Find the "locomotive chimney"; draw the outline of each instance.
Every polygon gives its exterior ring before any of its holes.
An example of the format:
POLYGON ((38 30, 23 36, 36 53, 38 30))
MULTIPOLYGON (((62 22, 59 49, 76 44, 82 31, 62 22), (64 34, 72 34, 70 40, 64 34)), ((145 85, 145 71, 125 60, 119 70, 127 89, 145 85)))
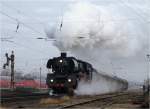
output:
POLYGON ((67 58, 67 53, 65 52, 61 52, 61 57, 65 58, 66 56, 67 58))

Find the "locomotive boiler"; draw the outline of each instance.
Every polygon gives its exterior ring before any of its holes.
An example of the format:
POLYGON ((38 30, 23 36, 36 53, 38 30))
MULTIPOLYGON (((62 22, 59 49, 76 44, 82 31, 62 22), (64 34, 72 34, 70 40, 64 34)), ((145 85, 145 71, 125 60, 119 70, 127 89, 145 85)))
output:
POLYGON ((47 63, 47 67, 49 71, 48 75, 47 73, 46 83, 48 87, 50 90, 50 94, 55 94, 66 93, 70 95, 73 95, 74 91, 74 89, 76 89, 78 85, 78 82, 82 80, 87 81, 93 80, 92 79, 92 73, 93 69, 92 65, 84 61, 76 59, 75 57, 67 57, 67 54, 65 53, 61 53, 61 56, 52 58, 53 59, 49 59, 47 63))

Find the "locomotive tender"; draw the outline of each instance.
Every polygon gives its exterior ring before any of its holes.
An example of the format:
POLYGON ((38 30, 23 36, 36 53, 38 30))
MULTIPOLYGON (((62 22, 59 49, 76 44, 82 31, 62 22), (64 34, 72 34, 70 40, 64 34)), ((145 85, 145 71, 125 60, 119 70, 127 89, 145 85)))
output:
POLYGON ((74 88, 75 89, 76 89, 80 80, 88 81, 92 80, 92 75, 93 69, 92 65, 84 61, 76 59, 75 57, 67 57, 67 54, 62 52, 60 57, 55 57, 53 58, 48 60, 47 64, 47 68, 50 70, 48 74, 47 73, 46 83, 52 94, 57 93, 55 94, 66 93, 72 95, 73 95, 74 88))

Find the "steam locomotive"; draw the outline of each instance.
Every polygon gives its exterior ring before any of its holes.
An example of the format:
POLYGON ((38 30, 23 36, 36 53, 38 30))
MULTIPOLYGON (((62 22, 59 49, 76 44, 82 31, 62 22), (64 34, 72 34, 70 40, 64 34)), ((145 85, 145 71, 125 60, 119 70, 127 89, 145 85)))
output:
POLYGON ((92 65, 84 61, 76 59, 75 57, 67 57, 67 54, 65 53, 61 53, 61 56, 52 58, 53 59, 49 59, 47 63, 47 68, 49 69, 49 73, 47 74, 46 83, 48 87, 50 90, 50 94, 66 93, 70 95, 73 95, 74 91, 74 89, 76 89, 78 85, 78 82, 82 80, 87 81, 91 81, 92 79, 92 73, 93 69, 92 65))

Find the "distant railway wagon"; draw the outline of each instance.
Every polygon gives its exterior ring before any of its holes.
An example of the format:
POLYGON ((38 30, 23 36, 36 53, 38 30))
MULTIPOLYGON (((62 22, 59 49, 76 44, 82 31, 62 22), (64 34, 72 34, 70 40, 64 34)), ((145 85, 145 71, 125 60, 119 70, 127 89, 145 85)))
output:
MULTIPOLYGON (((40 81, 32 80, 20 80, 22 81, 15 82, 15 88, 19 87, 23 87, 34 88, 47 88, 47 85, 44 83, 40 83, 40 81)), ((0 82, 0 88, 2 89, 6 88, 10 88, 11 86, 10 87, 11 83, 10 85, 11 81, 9 80, 1 79, 0 82)))
POLYGON ((1 96, 3 97, 12 96, 16 96, 29 95, 33 94, 38 93, 44 90, 45 92, 47 89, 47 85, 45 83, 41 83, 41 85, 39 81, 31 80, 22 80, 18 82, 15 83, 15 86, 13 90, 9 87, 11 87, 10 82, 9 80, 0 80, 0 86, 1 96))
MULTIPOLYGON (((48 87, 50 90, 50 94, 61 93, 66 93, 72 95, 73 95, 74 89, 76 89, 78 87, 78 83, 82 80, 83 81, 88 82, 92 81, 92 76, 94 71, 96 71, 90 63, 77 59, 74 57, 67 57, 67 54, 65 53, 61 53, 61 56, 52 58, 53 59, 49 59, 47 63, 47 68, 49 69, 49 73, 47 74, 46 83, 48 87)), ((117 80, 126 85, 122 87, 122 89, 126 89, 128 85, 125 83, 128 83, 120 79, 115 78, 117 79, 117 80)), ((108 79, 113 79, 109 77, 108 79)))

